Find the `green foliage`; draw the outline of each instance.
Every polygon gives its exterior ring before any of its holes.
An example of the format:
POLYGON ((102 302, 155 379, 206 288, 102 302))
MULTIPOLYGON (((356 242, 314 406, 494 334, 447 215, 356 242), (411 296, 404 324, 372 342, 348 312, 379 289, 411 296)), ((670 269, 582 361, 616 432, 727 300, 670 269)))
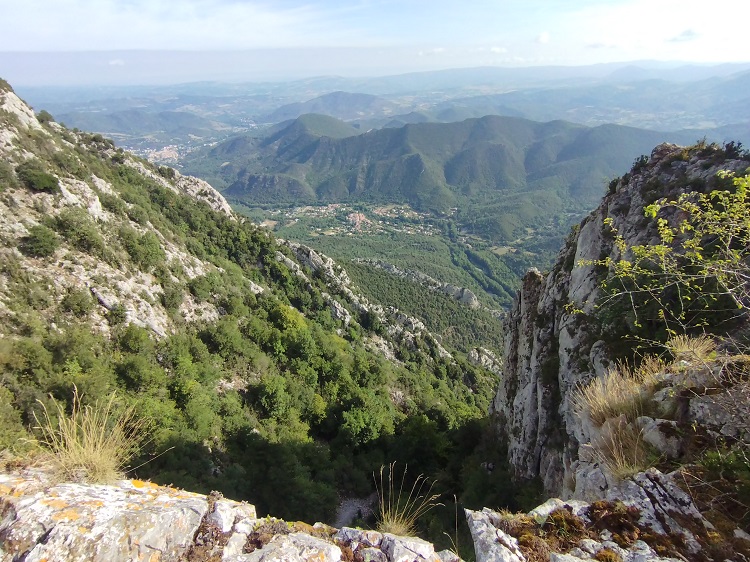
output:
POLYGON ((59 192, 59 183, 56 177, 46 172, 42 164, 37 159, 33 159, 20 164, 16 168, 16 173, 20 181, 28 188, 37 191, 51 193, 59 192))
POLYGON ((35 225, 30 227, 28 235, 22 238, 19 248, 26 255, 32 257, 48 257, 55 253, 59 245, 59 240, 55 232, 46 226, 42 225, 35 225))
POLYGON ((141 235, 133 229, 128 227, 123 227, 119 233, 120 241, 132 260, 144 271, 149 271, 154 267, 164 262, 166 256, 156 235, 152 231, 141 235))
POLYGON ((7 188, 12 187, 16 187, 18 184, 18 180, 14 171, 14 169, 10 163, 5 161, 0 161, 0 192, 4 191, 7 188))
POLYGON ((27 444, 24 440, 28 438, 26 431, 22 423, 21 412, 17 409, 13 403, 14 396, 11 391, 0 385, 0 451, 8 449, 14 452, 21 452, 27 444))
POLYGON ((63 311, 70 313, 78 317, 84 317, 90 313, 94 306, 94 300, 89 290, 85 289, 78 290, 70 290, 66 293, 61 302, 61 307, 63 311))
POLYGON ((54 228, 74 247, 79 250, 90 254, 97 257, 103 257, 105 253, 105 244, 99 230, 93 222, 90 216, 85 210, 78 207, 65 207, 55 218, 53 222, 54 228))
POLYGON ((645 323, 663 324, 669 333, 681 333, 698 328, 714 331, 726 331, 736 322, 744 318, 750 304, 748 259, 750 255, 750 176, 733 178, 731 190, 715 190, 708 193, 689 192, 672 201, 661 200, 644 209, 646 216, 656 220, 660 243, 628 247, 620 235, 616 235, 616 243, 623 257, 619 259, 606 258, 601 262, 613 272, 603 287, 610 293, 609 300, 628 302, 637 328, 645 323), (667 219, 666 211, 673 217, 682 217, 679 221, 667 219))
POLYGON ((107 319, 110 325, 115 326, 123 323, 127 318, 127 310, 125 306, 119 303, 112 306, 107 313, 107 319))
POLYGON ((55 121, 54 118, 49 112, 45 110, 41 110, 36 116, 38 120, 41 124, 47 124, 55 121))
POLYGON ((167 179, 175 179, 176 175, 175 169, 167 166, 160 166, 157 168, 158 174, 167 179))

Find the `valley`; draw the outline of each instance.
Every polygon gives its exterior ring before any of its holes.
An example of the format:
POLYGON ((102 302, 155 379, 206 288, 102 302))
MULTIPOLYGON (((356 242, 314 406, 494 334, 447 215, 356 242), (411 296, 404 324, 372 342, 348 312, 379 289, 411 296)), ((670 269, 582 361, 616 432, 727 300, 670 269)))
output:
MULTIPOLYGON (((124 477, 208 494, 207 513, 222 496, 250 502, 277 534, 322 532, 301 520, 334 522, 339 505, 364 506, 380 492, 375 474, 396 462, 408 487, 428 477, 441 501, 410 530, 444 548, 473 543, 461 556, 491 561, 497 548, 524 552, 513 560, 549 559, 557 550, 613 561, 633 558, 723 560, 719 542, 750 551, 734 528, 748 529, 748 497, 747 360, 728 348, 747 349, 747 304, 746 284, 748 153, 738 141, 748 139, 747 66, 649 68, 615 65, 521 70, 471 69, 365 79, 327 77, 288 82, 241 84, 208 83, 116 89, 28 89, 44 106, 29 107, 7 82, 0 80, 0 445, 0 465, 29 467, 49 444, 40 416, 57 425, 68 413, 109 404, 142 420, 148 437, 135 445, 124 477), (717 507, 715 498, 673 482, 709 476, 731 503, 717 507), (676 504, 688 512, 676 523, 665 516, 642 523, 635 513, 676 513, 676 504), (615 537, 597 522, 600 512, 607 525, 626 524, 631 535, 615 537), (522 515, 550 494, 576 500, 547 502, 549 509, 522 515), (727 282, 722 270, 729 261, 741 273, 727 282)), ((373 527, 375 518, 360 508, 344 524, 373 527)))

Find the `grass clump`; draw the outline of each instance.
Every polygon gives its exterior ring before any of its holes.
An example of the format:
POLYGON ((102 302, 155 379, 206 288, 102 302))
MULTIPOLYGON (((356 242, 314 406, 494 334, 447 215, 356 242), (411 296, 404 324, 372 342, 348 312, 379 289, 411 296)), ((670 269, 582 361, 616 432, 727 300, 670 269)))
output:
POLYGON ((82 403, 82 396, 74 386, 72 406, 70 413, 66 412, 64 406, 53 399, 54 411, 50 412, 42 402, 42 419, 34 414, 44 444, 51 454, 51 459, 59 478, 65 481, 83 481, 93 483, 108 483, 123 477, 128 461, 139 451, 148 428, 144 421, 136 418, 132 407, 117 411, 114 393, 107 400, 88 405, 82 403))
POLYGON ((678 335, 668 340, 665 345, 667 349, 676 361, 700 362, 703 363, 716 357, 716 344, 713 339, 705 335, 694 336, 682 335, 678 335))
POLYGON ((659 455, 654 452, 652 447, 643 440, 642 430, 637 427, 635 423, 629 422, 622 417, 613 419, 604 432, 592 442, 596 457, 616 479, 622 479, 632 476, 652 466, 658 461, 659 455))
POLYGON ((660 371, 660 365, 658 360, 653 359, 643 368, 634 370, 624 363, 619 363, 608 370, 604 377, 595 379, 588 386, 578 388, 573 397, 574 409, 579 415, 587 414, 594 423, 600 426, 608 419, 614 418, 624 414, 630 419, 634 419, 643 414, 646 400, 650 390, 656 386, 656 376, 660 371))
POLYGON ((613 476, 620 479, 631 476, 653 465, 658 459, 658 455, 643 439, 642 430, 638 425, 638 418, 648 415, 653 405, 651 400, 659 381, 659 375, 665 371, 666 366, 658 357, 651 356, 644 358, 638 369, 632 369, 626 364, 620 363, 609 369, 604 377, 595 379, 587 386, 579 388, 573 395, 574 409, 578 415, 587 415, 600 430, 599 434, 593 437, 591 443, 598 461, 604 465, 613 476))
POLYGON ((436 502, 440 495, 432 493, 435 481, 430 481, 421 474, 416 478, 409 491, 405 493, 405 480, 408 467, 404 469, 400 482, 396 483, 395 462, 389 465, 388 473, 384 480, 384 466, 380 467, 379 480, 375 479, 379 502, 379 508, 377 516, 377 528, 380 532, 403 536, 414 536, 417 520, 433 508, 444 504, 436 502))

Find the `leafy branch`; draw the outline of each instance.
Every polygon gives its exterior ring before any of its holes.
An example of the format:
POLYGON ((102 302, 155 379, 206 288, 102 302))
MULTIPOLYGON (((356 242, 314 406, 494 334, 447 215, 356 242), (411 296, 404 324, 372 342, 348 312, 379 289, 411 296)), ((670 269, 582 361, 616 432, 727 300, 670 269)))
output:
MULTIPOLYGON (((603 302, 625 298, 634 315, 636 327, 641 327, 645 316, 655 308, 656 320, 664 323, 670 334, 683 333, 696 328, 707 329, 746 318, 750 303, 750 176, 732 178, 734 190, 716 190, 709 193, 684 193, 675 200, 662 199, 644 209, 645 216, 656 220, 659 241, 654 244, 629 246, 614 227, 611 218, 604 221, 614 232, 619 257, 607 257, 595 263, 609 268, 610 276, 602 285, 607 295, 603 302)), ((732 177, 730 173, 722 172, 722 177, 732 177)))

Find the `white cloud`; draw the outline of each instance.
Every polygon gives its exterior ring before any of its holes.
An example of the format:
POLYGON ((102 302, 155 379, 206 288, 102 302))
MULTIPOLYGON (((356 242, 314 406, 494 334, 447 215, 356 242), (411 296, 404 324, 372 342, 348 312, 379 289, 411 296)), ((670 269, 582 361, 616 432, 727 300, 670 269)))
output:
POLYGON ((491 53, 500 54, 504 54, 508 53, 508 49, 504 47, 500 47, 494 46, 489 49, 491 53))
POLYGON ((701 35, 692 29, 686 29, 679 34, 667 40, 671 42, 676 42, 693 41, 699 38, 701 35))
POLYGON ((550 41, 550 33, 546 31, 543 31, 537 36, 536 41, 537 43, 542 44, 548 44, 550 41))
POLYGON ((419 51, 418 55, 421 57, 424 56, 430 56, 439 55, 444 53, 448 50, 447 49, 443 47, 438 47, 430 49, 424 50, 419 51))

